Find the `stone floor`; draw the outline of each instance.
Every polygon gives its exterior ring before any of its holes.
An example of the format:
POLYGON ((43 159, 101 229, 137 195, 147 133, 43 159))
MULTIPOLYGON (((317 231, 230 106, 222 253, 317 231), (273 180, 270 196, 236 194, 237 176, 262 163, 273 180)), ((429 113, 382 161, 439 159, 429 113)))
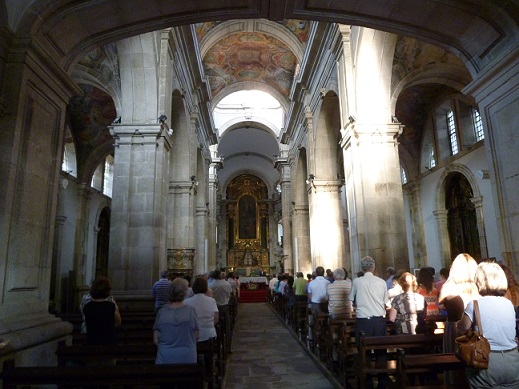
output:
POLYGON ((260 388, 264 389, 277 388, 318 389, 341 388, 340 384, 328 373, 302 345, 266 303, 243 303, 239 305, 232 345, 232 353, 229 359, 226 376, 223 385, 224 389, 260 388))

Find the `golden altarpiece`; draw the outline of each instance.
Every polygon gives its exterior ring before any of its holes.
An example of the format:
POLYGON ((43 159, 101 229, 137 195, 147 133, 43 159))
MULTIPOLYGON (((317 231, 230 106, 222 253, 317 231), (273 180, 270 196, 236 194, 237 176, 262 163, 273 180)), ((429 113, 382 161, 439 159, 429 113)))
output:
POLYGON ((267 187, 263 181, 254 175, 245 174, 237 177, 228 186, 226 195, 227 199, 227 216, 228 250, 227 263, 228 269, 242 275, 253 275, 258 268, 262 268, 268 271, 269 265, 269 245, 268 232, 269 218, 268 195, 267 187))

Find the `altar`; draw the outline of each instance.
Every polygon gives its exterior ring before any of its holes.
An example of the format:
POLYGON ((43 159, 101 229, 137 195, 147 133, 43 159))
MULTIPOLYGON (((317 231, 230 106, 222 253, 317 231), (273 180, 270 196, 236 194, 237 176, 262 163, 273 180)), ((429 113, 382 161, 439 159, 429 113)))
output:
POLYGON ((261 276, 253 277, 255 276, 251 277, 241 277, 237 280, 240 282, 240 289, 266 289, 268 282, 267 277, 261 276))
POLYGON ((267 277, 263 276, 255 276, 251 277, 240 277, 239 279, 240 283, 251 283, 249 282, 256 283, 267 283, 267 277))

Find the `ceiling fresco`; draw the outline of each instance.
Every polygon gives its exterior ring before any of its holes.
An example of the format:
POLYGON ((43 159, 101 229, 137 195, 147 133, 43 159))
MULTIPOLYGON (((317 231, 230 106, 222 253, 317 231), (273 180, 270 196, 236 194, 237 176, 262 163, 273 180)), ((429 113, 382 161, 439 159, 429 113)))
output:
POLYGON ((79 84, 85 95, 73 97, 70 102, 68 114, 70 127, 76 141, 76 151, 78 159, 78 170, 88 155, 99 146, 107 142, 113 142, 113 137, 109 134, 108 126, 113 122, 116 117, 116 110, 111 96, 99 89, 90 85, 79 84))
MULTIPOLYGON (((278 23, 284 26, 298 39, 300 43, 304 44, 308 41, 309 31, 310 22, 302 20, 285 20, 278 23)), ((195 24, 195 30, 198 42, 200 43, 210 30, 222 23, 223 22, 218 21, 216 22, 209 22, 199 23, 195 24)))
POLYGON ((414 70, 422 68, 427 65, 438 64, 453 64, 465 69, 465 66, 457 56, 439 47, 411 38, 403 36, 399 36, 396 44, 392 68, 392 89, 408 74, 414 70))
POLYGON ((78 64, 96 71, 104 77, 104 79, 110 83, 114 83, 120 87, 119 57, 118 56, 117 43, 111 43, 102 47, 95 49, 90 52, 78 62, 78 64))
POLYGON ((224 88, 237 82, 252 81, 266 84, 274 88, 284 96, 288 96, 292 83, 296 66, 296 57, 286 45, 278 39, 261 33, 241 32, 226 36, 209 49, 203 60, 205 73, 208 77, 213 97, 224 88))

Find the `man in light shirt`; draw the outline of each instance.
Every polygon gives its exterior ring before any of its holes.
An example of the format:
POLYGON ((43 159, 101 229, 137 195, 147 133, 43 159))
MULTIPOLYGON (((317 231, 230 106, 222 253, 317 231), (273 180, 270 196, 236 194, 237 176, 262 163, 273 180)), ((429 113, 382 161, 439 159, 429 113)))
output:
MULTIPOLYGON (((374 275, 375 267, 375 262, 372 257, 366 256, 360 261, 361 269, 364 273, 363 277, 356 278, 353 282, 349 298, 353 302, 356 307, 356 322, 355 333, 357 344, 360 339, 360 333, 364 332, 366 337, 375 336, 385 336, 387 331, 385 318, 386 314, 387 286, 385 280, 374 275)), ((377 362, 384 364, 387 359, 387 352, 384 350, 377 350, 376 355, 377 362)), ((385 389, 387 384, 387 374, 379 374, 378 379, 378 389, 385 389)), ((368 377, 367 388, 373 387, 372 378, 368 377)))

